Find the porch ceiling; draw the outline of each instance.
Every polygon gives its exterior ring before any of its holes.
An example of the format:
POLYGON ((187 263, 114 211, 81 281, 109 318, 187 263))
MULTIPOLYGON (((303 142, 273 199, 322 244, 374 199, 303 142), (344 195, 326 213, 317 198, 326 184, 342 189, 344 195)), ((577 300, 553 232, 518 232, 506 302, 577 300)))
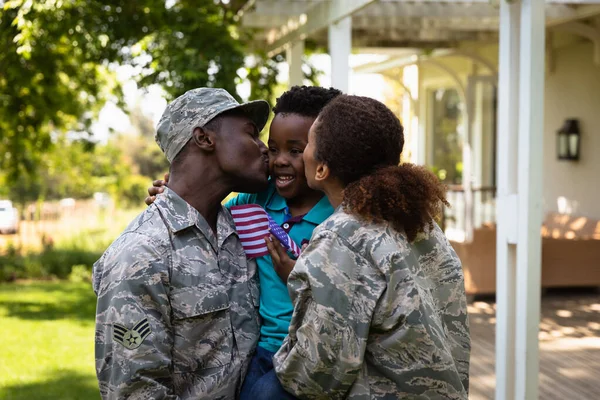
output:
MULTIPOLYGON (((410 47, 425 48, 454 47, 458 42, 473 41, 496 41, 498 36, 498 0, 443 1, 437 0, 379 0, 367 5, 352 14, 353 47, 410 47)), ((313 23, 310 27, 305 26, 308 19, 317 17, 324 21, 327 17, 316 14, 317 10, 322 11, 330 0, 256 0, 248 2, 248 6, 242 17, 242 26, 255 32, 255 46, 273 52, 279 52, 286 43, 298 37, 307 37, 313 40, 320 46, 327 47, 327 35, 326 24, 313 23)), ((547 2, 546 13, 549 23, 560 24, 568 21, 600 14, 600 6, 590 5, 593 1, 569 0, 555 0, 547 2)))

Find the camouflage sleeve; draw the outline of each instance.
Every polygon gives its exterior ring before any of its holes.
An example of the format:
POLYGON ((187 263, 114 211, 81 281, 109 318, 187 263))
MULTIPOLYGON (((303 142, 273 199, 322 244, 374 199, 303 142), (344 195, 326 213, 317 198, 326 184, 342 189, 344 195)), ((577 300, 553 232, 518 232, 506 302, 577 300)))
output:
POLYGON ((342 238, 329 231, 323 231, 314 237, 297 263, 287 282, 295 307, 288 336, 274 358, 276 374, 286 390, 300 398, 317 398, 340 399, 344 397, 357 378, 362 367, 372 314, 385 283, 379 274, 365 273, 365 269, 372 269, 366 260, 342 238))
POLYGON ((138 244, 123 240, 112 247, 95 266, 98 296, 96 318, 96 368, 102 399, 178 399, 173 393, 171 356, 173 344, 168 293, 168 277, 167 258, 157 253, 156 249, 147 244, 138 244))

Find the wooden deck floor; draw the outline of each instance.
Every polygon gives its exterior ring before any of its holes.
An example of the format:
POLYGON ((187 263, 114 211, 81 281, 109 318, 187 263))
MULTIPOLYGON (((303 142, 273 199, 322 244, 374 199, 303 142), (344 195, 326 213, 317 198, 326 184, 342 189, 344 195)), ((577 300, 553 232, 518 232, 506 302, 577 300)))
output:
MULTIPOLYGON (((600 400, 600 296, 597 292, 571 291, 565 292, 547 293, 542 300, 542 315, 540 327, 540 399, 600 400)), ((476 300, 469 307, 471 327, 472 347, 470 383, 470 399, 474 400, 493 399, 495 387, 494 363, 495 355, 495 305, 493 301, 476 300)))

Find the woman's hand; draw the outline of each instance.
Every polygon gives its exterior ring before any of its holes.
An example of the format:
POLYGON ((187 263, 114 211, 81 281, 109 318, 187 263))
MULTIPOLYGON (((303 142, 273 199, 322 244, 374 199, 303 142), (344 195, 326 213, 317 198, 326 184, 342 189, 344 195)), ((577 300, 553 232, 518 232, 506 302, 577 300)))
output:
POLYGON ((155 200, 157 194, 163 193, 164 189, 167 185, 169 178, 169 173, 164 174, 164 180, 156 180, 152 182, 153 186, 148 188, 148 194, 150 195, 145 198, 145 203, 148 205, 152 204, 155 200))
POLYGON ((287 283, 288 278, 295 265, 296 262, 290 258, 285 249, 280 243, 277 238, 272 235, 264 239, 266 243, 272 259, 273 266, 275 270, 284 283, 288 284, 287 283))

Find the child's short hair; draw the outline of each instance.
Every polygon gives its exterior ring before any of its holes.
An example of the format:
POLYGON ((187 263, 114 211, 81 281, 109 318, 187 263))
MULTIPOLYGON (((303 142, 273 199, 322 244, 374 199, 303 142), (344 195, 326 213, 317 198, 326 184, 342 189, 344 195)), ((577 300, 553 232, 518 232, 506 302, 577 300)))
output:
POLYGON ((334 98, 342 94, 342 91, 332 88, 326 88, 314 86, 293 86, 291 89, 285 92, 277 99, 275 107, 273 109, 274 114, 296 114, 307 117, 317 117, 323 108, 334 98))

